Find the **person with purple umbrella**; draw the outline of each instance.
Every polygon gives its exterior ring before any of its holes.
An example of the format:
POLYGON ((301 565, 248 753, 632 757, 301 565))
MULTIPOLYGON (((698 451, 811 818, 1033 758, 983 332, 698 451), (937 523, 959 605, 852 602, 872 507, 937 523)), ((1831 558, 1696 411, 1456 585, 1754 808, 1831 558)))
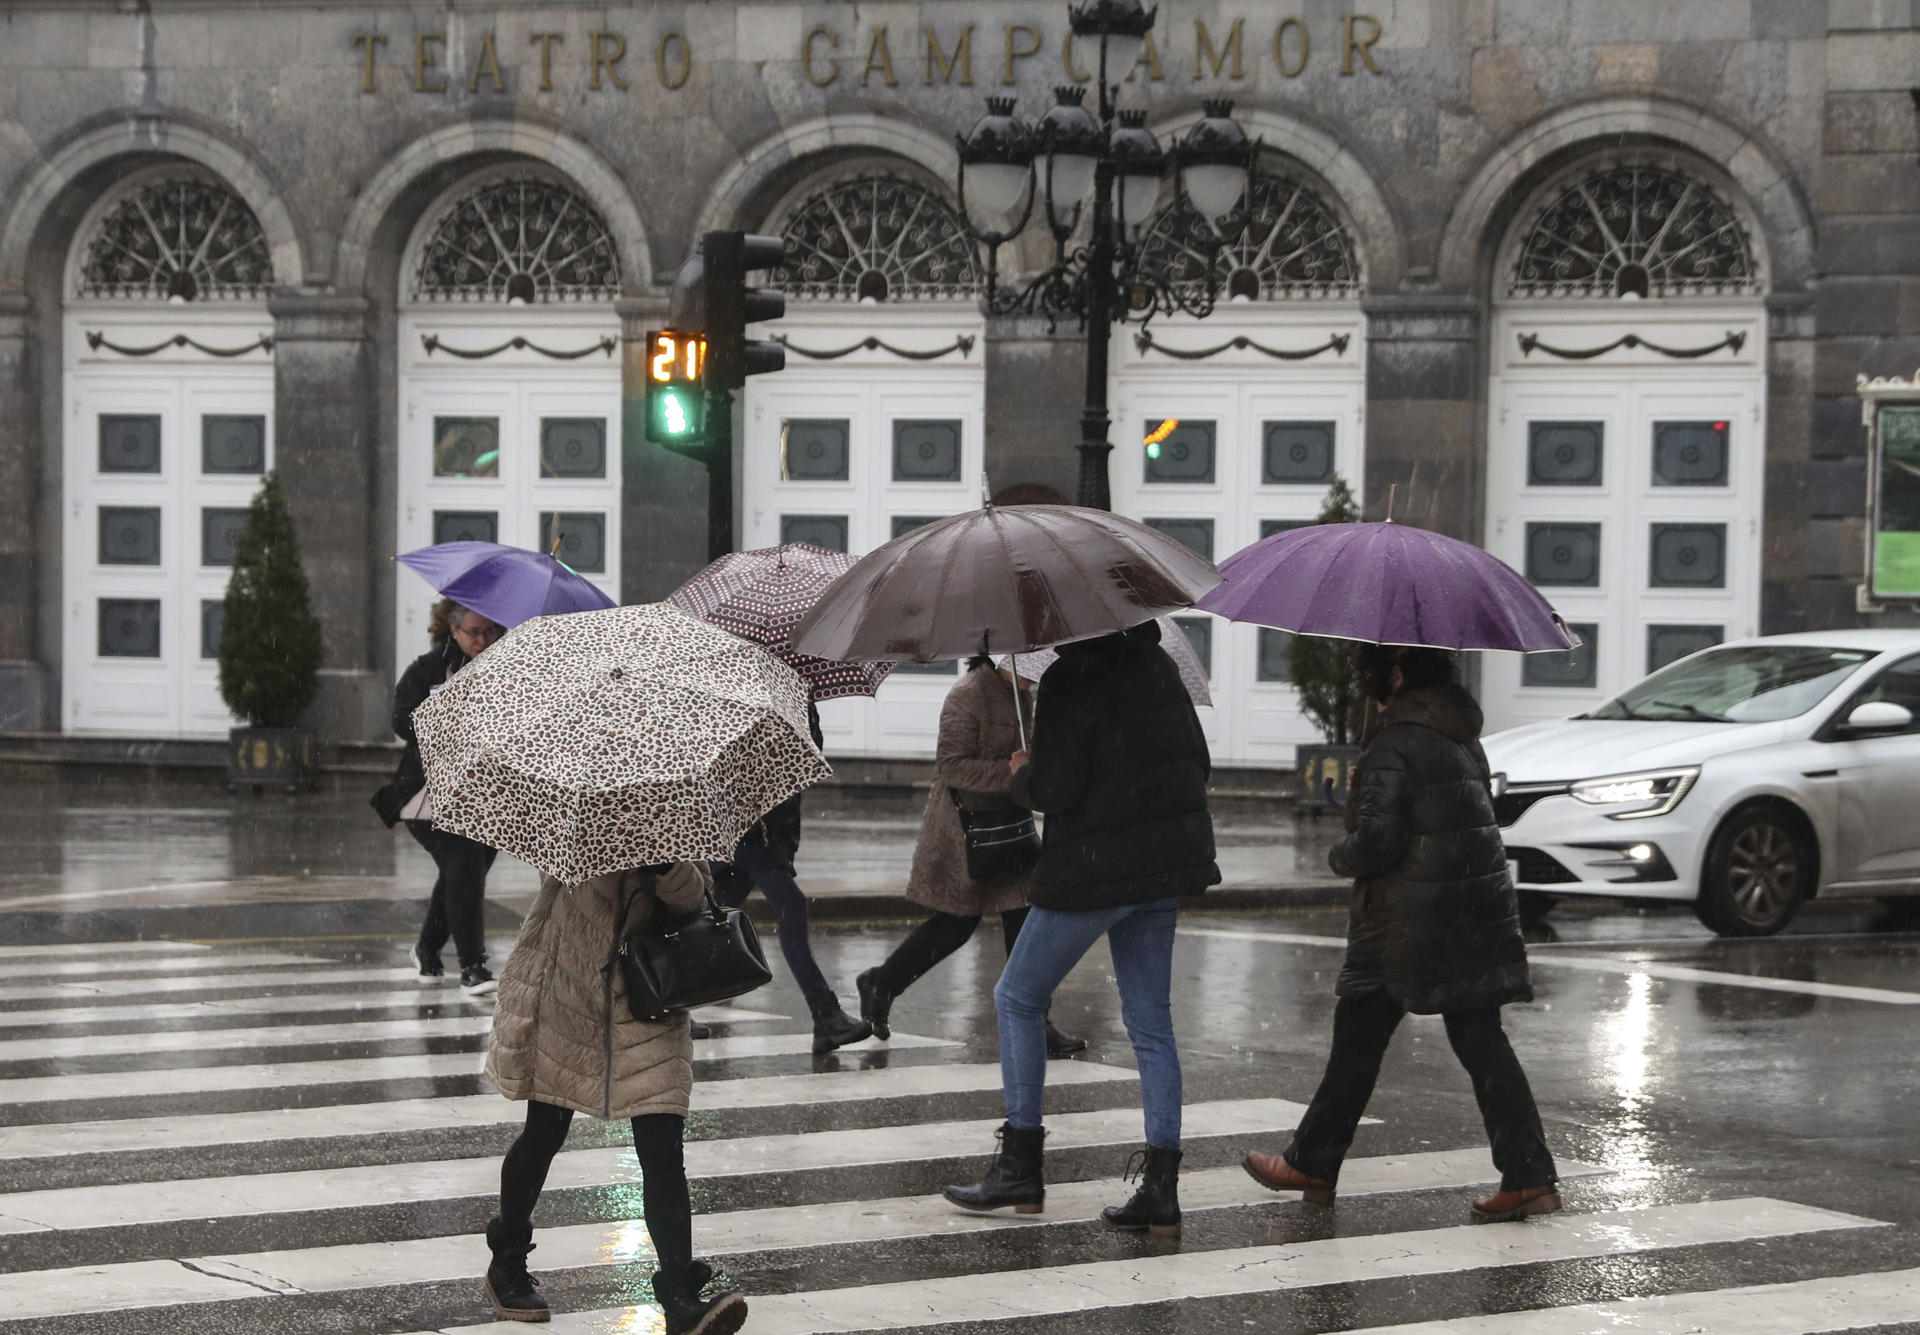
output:
POLYGON ((409 665, 396 686, 392 726, 405 745, 393 779, 373 796, 371 804, 390 828, 400 821, 435 861, 437 872, 420 935, 409 956, 421 982, 437 981, 445 973, 439 954, 451 937, 459 959, 462 985, 471 996, 492 993, 497 985, 487 966, 483 918, 485 881, 497 851, 474 840, 435 828, 418 741, 412 726, 413 712, 451 677, 505 634, 505 628, 482 614, 444 597, 434 608, 428 628, 433 647, 409 665))

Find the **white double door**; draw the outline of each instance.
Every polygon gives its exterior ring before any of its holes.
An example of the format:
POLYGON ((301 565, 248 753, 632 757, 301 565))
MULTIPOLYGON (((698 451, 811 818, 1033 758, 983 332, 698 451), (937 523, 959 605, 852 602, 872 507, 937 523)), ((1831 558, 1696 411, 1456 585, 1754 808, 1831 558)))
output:
MULTIPOLYGON (((875 358, 865 364, 813 366, 790 354, 788 371, 750 381, 746 397, 742 487, 744 518, 740 547, 750 550, 797 540, 859 555, 928 522, 979 507, 983 472, 982 376, 977 359, 938 367, 875 358)), ((883 683, 876 698, 836 699, 820 706, 829 754, 927 758, 934 753, 941 703, 959 678, 957 663, 903 664, 883 683)), ((829 343, 841 334, 832 332, 795 341, 829 343)))
POLYGON ((221 737, 234 722, 217 691, 217 650, 234 546, 249 505, 272 461, 273 370, 257 352, 258 364, 80 359, 68 367, 64 452, 63 719, 67 732, 221 737))
MULTIPOLYGON (((1357 366, 1275 371, 1252 365, 1202 369, 1149 364, 1122 372, 1114 400, 1110 478, 1115 511, 1156 527, 1215 563, 1275 532, 1313 522, 1336 475, 1361 494, 1364 382, 1357 366)), ((1291 767, 1296 745, 1318 741, 1318 734, 1301 713, 1289 675, 1289 635, 1196 612, 1175 617, 1208 670, 1214 707, 1199 711, 1215 761, 1226 764, 1291 767)))
MULTIPOLYGON (((400 431, 398 549, 402 552, 444 542, 478 539, 559 554, 560 559, 617 601, 619 596, 620 510, 620 379, 617 363, 587 367, 437 367, 406 377, 400 431)), ((427 621, 437 593, 404 568, 396 574, 397 670, 428 648, 427 621)))
POLYGON ((1481 656, 1488 728, 1565 717, 1593 708, 1650 672, 1703 647, 1759 632, 1764 470, 1763 383, 1754 371, 1653 367, 1629 372, 1581 371, 1510 375, 1494 383, 1489 436, 1487 548, 1534 582, 1585 643, 1569 654, 1481 656))

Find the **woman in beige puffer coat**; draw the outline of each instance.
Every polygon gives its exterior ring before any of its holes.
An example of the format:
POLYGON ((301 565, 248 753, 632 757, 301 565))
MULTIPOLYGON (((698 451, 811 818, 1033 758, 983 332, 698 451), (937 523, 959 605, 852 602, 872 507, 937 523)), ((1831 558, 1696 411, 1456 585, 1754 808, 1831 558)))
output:
POLYGON ((692 1086, 692 1043, 688 1015, 680 1010, 657 1022, 633 1019, 614 955, 624 934, 662 912, 685 913, 698 908, 713 883, 705 862, 680 862, 604 875, 571 887, 547 876, 501 975, 486 1072, 506 1097, 528 1102, 526 1127, 503 1159, 500 1214, 486 1228, 493 1259, 486 1276, 486 1292, 502 1320, 547 1321, 551 1314, 526 1266, 533 1208, 575 1111, 605 1119, 631 1119, 635 1149, 642 1171, 644 1216, 660 1268, 652 1280, 670 1335, 731 1335, 745 1319, 746 1303, 735 1293, 705 1302, 697 1295, 713 1273, 691 1255, 691 1212, 681 1139, 692 1086))

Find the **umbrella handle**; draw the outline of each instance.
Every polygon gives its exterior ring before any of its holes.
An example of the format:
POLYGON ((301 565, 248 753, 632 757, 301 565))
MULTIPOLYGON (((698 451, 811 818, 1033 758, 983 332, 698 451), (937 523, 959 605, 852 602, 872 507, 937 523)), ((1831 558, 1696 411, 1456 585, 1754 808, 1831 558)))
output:
POLYGON ((1013 700, 1022 751, 1028 750, 1028 737, 1020 699, 1019 677, 1017 660, 1018 656, 1017 653, 1010 655, 1013 696, 1013 700))

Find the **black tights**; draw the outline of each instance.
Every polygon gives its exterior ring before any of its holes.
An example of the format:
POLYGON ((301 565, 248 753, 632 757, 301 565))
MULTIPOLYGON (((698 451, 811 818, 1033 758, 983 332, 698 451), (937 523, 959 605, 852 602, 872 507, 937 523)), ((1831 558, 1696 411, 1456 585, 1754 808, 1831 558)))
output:
MULTIPOLYGON (((631 1118, 636 1156, 642 1169, 643 1213, 662 1273, 681 1275, 692 1262, 691 1207, 683 1153, 684 1118, 670 1114, 649 1114, 631 1118)), ((501 1174, 501 1219, 508 1229, 531 1226, 531 1216, 554 1157, 564 1143, 573 1113, 571 1109, 529 1099, 525 1127, 504 1157, 501 1174)))
MULTIPOLYGON (((913 930, 878 968, 881 985, 892 995, 898 996, 927 972, 969 940, 981 921, 980 915, 958 915, 937 912, 913 930)), ((1000 914, 1006 952, 1010 955, 1028 911, 1027 907, 1021 906, 1000 914)))

